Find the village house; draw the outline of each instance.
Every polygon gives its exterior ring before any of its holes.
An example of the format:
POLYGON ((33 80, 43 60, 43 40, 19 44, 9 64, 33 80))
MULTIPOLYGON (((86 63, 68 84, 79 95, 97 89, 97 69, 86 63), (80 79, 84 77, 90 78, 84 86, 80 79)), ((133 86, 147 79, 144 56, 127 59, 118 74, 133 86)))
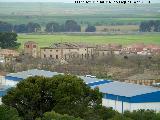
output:
POLYGON ((16 59, 16 57, 20 56, 19 55, 19 53, 17 51, 8 49, 0 49, 0 62, 3 63, 10 62, 16 59))
POLYGON ((28 42, 24 43, 24 53, 33 57, 36 58, 38 57, 38 50, 39 52, 38 48, 38 44, 36 42, 32 41, 26 41, 28 42))
POLYGON ((114 54, 119 55, 121 51, 122 47, 122 45, 118 44, 106 44, 104 45, 97 45, 96 52, 97 55, 100 56, 106 56, 112 54, 114 54))
POLYGON ((158 45, 150 44, 152 45, 146 45, 142 43, 137 44, 129 45, 127 46, 122 48, 121 51, 122 54, 131 54, 144 55, 159 54, 160 54, 160 46, 158 45))
POLYGON ((124 82, 132 83, 137 84, 146 85, 151 86, 156 83, 157 80, 160 80, 160 76, 147 73, 142 73, 144 74, 137 74, 129 77, 124 80, 124 82))
POLYGON ((43 58, 49 58, 60 59, 64 59, 66 60, 72 58, 78 58, 76 57, 80 58, 85 59, 93 57, 93 56, 95 52, 95 47, 93 46, 88 45, 84 44, 76 43, 69 43, 65 42, 63 43, 53 43, 50 47, 46 47, 40 48, 40 57, 43 58))

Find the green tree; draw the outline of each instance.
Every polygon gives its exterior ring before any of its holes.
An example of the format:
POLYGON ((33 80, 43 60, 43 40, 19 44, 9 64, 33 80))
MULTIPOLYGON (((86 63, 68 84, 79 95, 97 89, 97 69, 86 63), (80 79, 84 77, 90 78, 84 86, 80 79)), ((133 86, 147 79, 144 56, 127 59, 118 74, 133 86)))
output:
POLYGON ((17 33, 27 33, 27 26, 25 24, 21 24, 19 25, 15 25, 14 27, 14 31, 17 33))
POLYGON ((112 118, 107 120, 135 120, 128 117, 126 117, 121 114, 117 114, 112 118))
POLYGON ((12 28, 13 28, 12 24, 8 24, 10 23, 0 21, 0 32, 12 32, 12 28))
POLYGON ((85 30, 85 32, 95 32, 96 31, 96 27, 94 26, 88 26, 85 30))
POLYGON ((66 114, 62 115, 54 112, 55 111, 50 111, 52 112, 48 112, 44 113, 43 117, 42 118, 38 118, 35 120, 81 120, 83 119, 72 117, 74 116, 70 116, 66 114))
POLYGON ((5 33, 0 33, 0 47, 4 49, 7 48, 18 48, 20 44, 18 43, 17 42, 17 34, 15 33, 3 32, 5 33))
POLYGON ((3 103, 10 106, 15 107, 18 111, 20 115, 27 119, 31 120, 37 118, 35 117, 40 117, 46 112, 53 110, 58 113, 62 114, 66 114, 74 116, 83 118, 87 111, 92 108, 93 109, 97 107, 97 106, 101 106, 102 100, 102 95, 99 91, 98 89, 93 90, 88 86, 79 78, 75 76, 67 75, 58 75, 51 78, 39 77, 38 76, 34 77, 29 77, 29 78, 18 83, 16 87, 9 90, 7 94, 2 99, 3 103))
POLYGON ((41 27, 38 23, 34 23, 30 22, 31 23, 28 23, 26 27, 27 27, 27 31, 28 33, 37 32, 41 31, 41 27))
POLYGON ((135 110, 132 112, 126 111, 124 112, 124 116, 128 117, 134 120, 158 120, 160 116, 158 118, 158 114, 156 114, 156 112, 152 110, 135 110))
POLYGON ((72 20, 67 20, 65 23, 64 28, 66 32, 80 32, 81 30, 80 24, 79 26, 76 21, 72 20))
POLYGON ((46 27, 45 31, 48 32, 59 32, 60 30, 60 25, 59 24, 55 22, 50 22, 52 23, 48 23, 46 26, 46 27))
POLYGON ((0 120, 21 120, 21 119, 18 114, 17 110, 15 108, 9 107, 5 105, 0 105, 0 120))

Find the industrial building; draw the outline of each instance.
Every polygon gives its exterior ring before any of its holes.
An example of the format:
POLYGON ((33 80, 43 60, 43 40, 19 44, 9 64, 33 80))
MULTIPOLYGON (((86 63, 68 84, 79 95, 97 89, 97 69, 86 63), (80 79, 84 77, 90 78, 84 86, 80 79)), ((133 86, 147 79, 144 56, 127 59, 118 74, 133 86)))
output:
POLYGON ((111 107, 119 112, 123 113, 123 112, 127 110, 131 111, 141 109, 151 109, 156 111, 160 111, 160 89, 149 86, 135 84, 122 82, 114 81, 116 82, 111 82, 99 85, 92 86, 92 88, 98 87, 99 89, 103 94, 102 104, 107 107, 111 107))
MULTIPOLYGON (((87 76, 77 76, 84 80, 85 83, 93 89, 93 88, 98 87, 101 93, 102 91, 103 95, 102 104, 103 105, 107 107, 111 107, 116 110, 122 113, 126 110, 133 111, 133 110, 144 109, 150 109, 158 111, 160 111, 160 89, 158 88, 142 85, 141 85, 130 83, 121 82, 109 80, 99 79, 91 76, 85 77, 87 76)), ((42 70, 32 69, 33 70, 24 71, 16 73, 11 73, 6 75, 5 78, 6 81, 10 81, 10 82, 12 86, 14 81, 15 83, 15 85, 20 81, 27 78, 27 77, 34 76, 40 76, 51 77, 55 75, 62 74, 64 73, 60 73, 42 70)))

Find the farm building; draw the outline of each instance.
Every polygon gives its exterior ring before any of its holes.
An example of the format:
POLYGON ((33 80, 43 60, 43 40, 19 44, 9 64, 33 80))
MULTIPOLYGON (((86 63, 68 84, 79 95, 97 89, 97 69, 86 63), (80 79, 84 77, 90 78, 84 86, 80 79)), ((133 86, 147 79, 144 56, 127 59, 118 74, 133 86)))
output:
MULTIPOLYGON (((103 95, 102 104, 103 105, 107 107, 111 107, 116 110, 120 112, 127 110, 131 111, 139 109, 150 109, 158 111, 160 111, 160 89, 148 86, 135 84, 131 83, 120 82, 116 81, 100 79, 96 78, 93 76, 77 76, 84 80, 84 82, 92 88, 98 87, 101 93, 102 91, 103 95)), ((55 75, 62 74, 60 73, 42 70, 32 69, 33 70, 24 71, 16 73, 11 73, 6 75, 5 78, 7 80, 13 82, 18 82, 21 80, 25 79, 30 76, 40 76, 51 77, 55 75)))

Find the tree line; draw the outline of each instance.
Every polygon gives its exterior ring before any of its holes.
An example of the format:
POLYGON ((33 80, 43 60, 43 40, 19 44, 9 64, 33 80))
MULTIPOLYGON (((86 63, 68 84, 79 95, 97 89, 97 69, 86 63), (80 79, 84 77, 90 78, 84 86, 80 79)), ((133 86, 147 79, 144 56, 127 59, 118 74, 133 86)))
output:
POLYGON ((92 89, 84 83, 82 79, 72 75, 57 75, 51 78, 39 77, 40 76, 31 77, 19 82, 16 87, 9 89, 6 95, 2 97, 3 105, 0 105, 0 120, 160 120, 160 113, 156 113, 155 111, 149 110, 139 110, 131 112, 126 111, 122 114, 115 111, 111 108, 107 108, 102 105, 102 93, 100 93, 98 88, 92 89))
MULTIPOLYGON (((26 33, 41 32, 42 30, 42 28, 40 24, 32 22, 30 22, 27 24, 12 25, 12 24, 5 22, 0 21, 0 32, 11 32, 22 33, 26 33)), ((60 24, 56 22, 52 22, 48 23, 45 27, 45 32, 51 32, 49 33, 56 32, 81 32, 81 27, 76 21, 72 20, 65 20, 67 21, 64 24, 60 24)), ((96 31, 96 27, 94 26, 88 25, 86 29, 85 28, 85 32, 94 32, 96 31)))
POLYGON ((149 21, 144 21, 140 23, 139 30, 142 32, 160 32, 160 20, 151 20, 149 21))

